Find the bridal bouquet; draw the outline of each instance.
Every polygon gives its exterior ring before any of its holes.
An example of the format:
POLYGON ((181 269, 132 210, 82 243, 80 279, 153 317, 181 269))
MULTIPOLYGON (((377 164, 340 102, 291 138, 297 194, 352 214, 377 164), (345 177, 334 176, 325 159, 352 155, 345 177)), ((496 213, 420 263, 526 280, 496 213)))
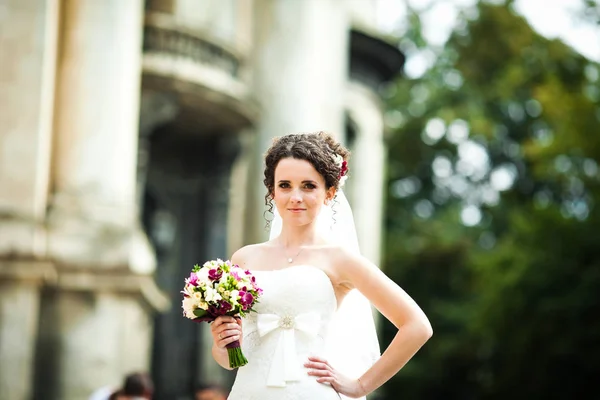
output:
MULTIPOLYGON (((243 269, 227 260, 215 259, 206 262, 201 266, 195 264, 189 277, 185 279, 182 307, 184 316, 196 322, 212 322, 218 317, 223 315, 244 317, 248 312, 254 311, 253 308, 262 293, 262 289, 257 286, 255 278, 249 271, 243 269)), ((247 364, 247 360, 241 350, 239 340, 227 345, 230 368, 236 368, 247 364)))

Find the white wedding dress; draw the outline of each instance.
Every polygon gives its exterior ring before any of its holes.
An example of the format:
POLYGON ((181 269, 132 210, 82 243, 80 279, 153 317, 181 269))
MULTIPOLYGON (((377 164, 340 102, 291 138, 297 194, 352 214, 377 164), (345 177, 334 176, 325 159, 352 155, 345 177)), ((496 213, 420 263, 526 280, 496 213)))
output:
POLYGON ((337 309, 337 302, 331 281, 324 271, 316 267, 308 265, 297 265, 274 271, 253 271, 259 285, 264 291, 256 307, 256 313, 250 313, 243 321, 243 337, 242 350, 248 360, 248 364, 238 369, 236 378, 228 400, 340 400, 340 395, 329 385, 316 382, 317 377, 307 374, 308 370, 304 365, 310 355, 327 356, 327 338, 332 319, 337 309))

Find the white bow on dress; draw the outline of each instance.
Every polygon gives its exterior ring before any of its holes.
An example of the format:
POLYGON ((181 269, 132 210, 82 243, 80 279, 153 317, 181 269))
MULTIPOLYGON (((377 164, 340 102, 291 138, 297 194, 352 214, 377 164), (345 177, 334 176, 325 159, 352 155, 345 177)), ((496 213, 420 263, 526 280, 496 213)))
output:
POLYGON ((267 381, 267 386, 276 387, 285 387, 287 381, 295 381, 299 380, 303 372, 300 367, 301 363, 298 359, 296 352, 296 344, 295 331, 297 330, 306 333, 312 337, 316 337, 318 333, 320 320, 320 315, 316 312, 307 312, 294 317, 288 316, 281 316, 274 314, 257 314, 257 328, 258 332, 261 337, 276 330, 280 330, 278 343, 274 354, 267 381))

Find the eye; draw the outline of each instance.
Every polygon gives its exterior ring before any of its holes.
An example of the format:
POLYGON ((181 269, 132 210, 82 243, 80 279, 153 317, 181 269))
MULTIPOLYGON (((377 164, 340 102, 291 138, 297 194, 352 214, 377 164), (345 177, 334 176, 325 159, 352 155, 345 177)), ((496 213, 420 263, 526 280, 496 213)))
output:
POLYGON ((306 185, 305 183, 305 188, 308 189, 312 190, 315 189, 316 189, 316 185, 315 185, 311 183, 307 183, 306 185))
POLYGON ((278 185, 278 186, 283 189, 288 188, 290 187, 289 183, 285 182, 283 182, 278 185))

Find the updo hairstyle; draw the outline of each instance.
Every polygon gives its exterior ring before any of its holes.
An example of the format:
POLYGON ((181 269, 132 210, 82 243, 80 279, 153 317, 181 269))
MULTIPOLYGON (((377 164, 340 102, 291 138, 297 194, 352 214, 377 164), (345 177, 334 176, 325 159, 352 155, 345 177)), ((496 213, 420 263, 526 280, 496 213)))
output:
MULTIPOLYGON (((274 180, 275 170, 280 160, 287 158, 291 158, 308 161, 325 180, 325 185, 327 190, 333 187, 338 189, 342 176, 340 169, 336 162, 336 155, 340 156, 346 162, 350 155, 350 151, 333 138, 333 136, 326 132, 320 131, 312 133, 301 133, 291 134, 274 138, 271 147, 266 151, 265 155, 264 184, 267 189, 267 193, 264 198, 268 206, 268 200, 273 197, 275 184, 274 180)), ((344 165, 344 175, 347 175, 348 168, 344 165)))
POLYGON ((310 133, 296 133, 274 138, 271 146, 265 153, 264 185, 268 189, 265 198, 265 205, 269 208, 265 212, 265 218, 267 222, 266 228, 270 227, 270 220, 266 217, 267 213, 273 214, 273 205, 272 201, 275 185, 275 170, 279 162, 285 158, 291 158, 308 161, 324 179, 327 190, 333 187, 339 189, 343 181, 347 178, 348 170, 347 161, 351 152, 342 145, 329 133, 322 131, 310 133), (343 167, 339 166, 339 161, 343 161, 343 167))

